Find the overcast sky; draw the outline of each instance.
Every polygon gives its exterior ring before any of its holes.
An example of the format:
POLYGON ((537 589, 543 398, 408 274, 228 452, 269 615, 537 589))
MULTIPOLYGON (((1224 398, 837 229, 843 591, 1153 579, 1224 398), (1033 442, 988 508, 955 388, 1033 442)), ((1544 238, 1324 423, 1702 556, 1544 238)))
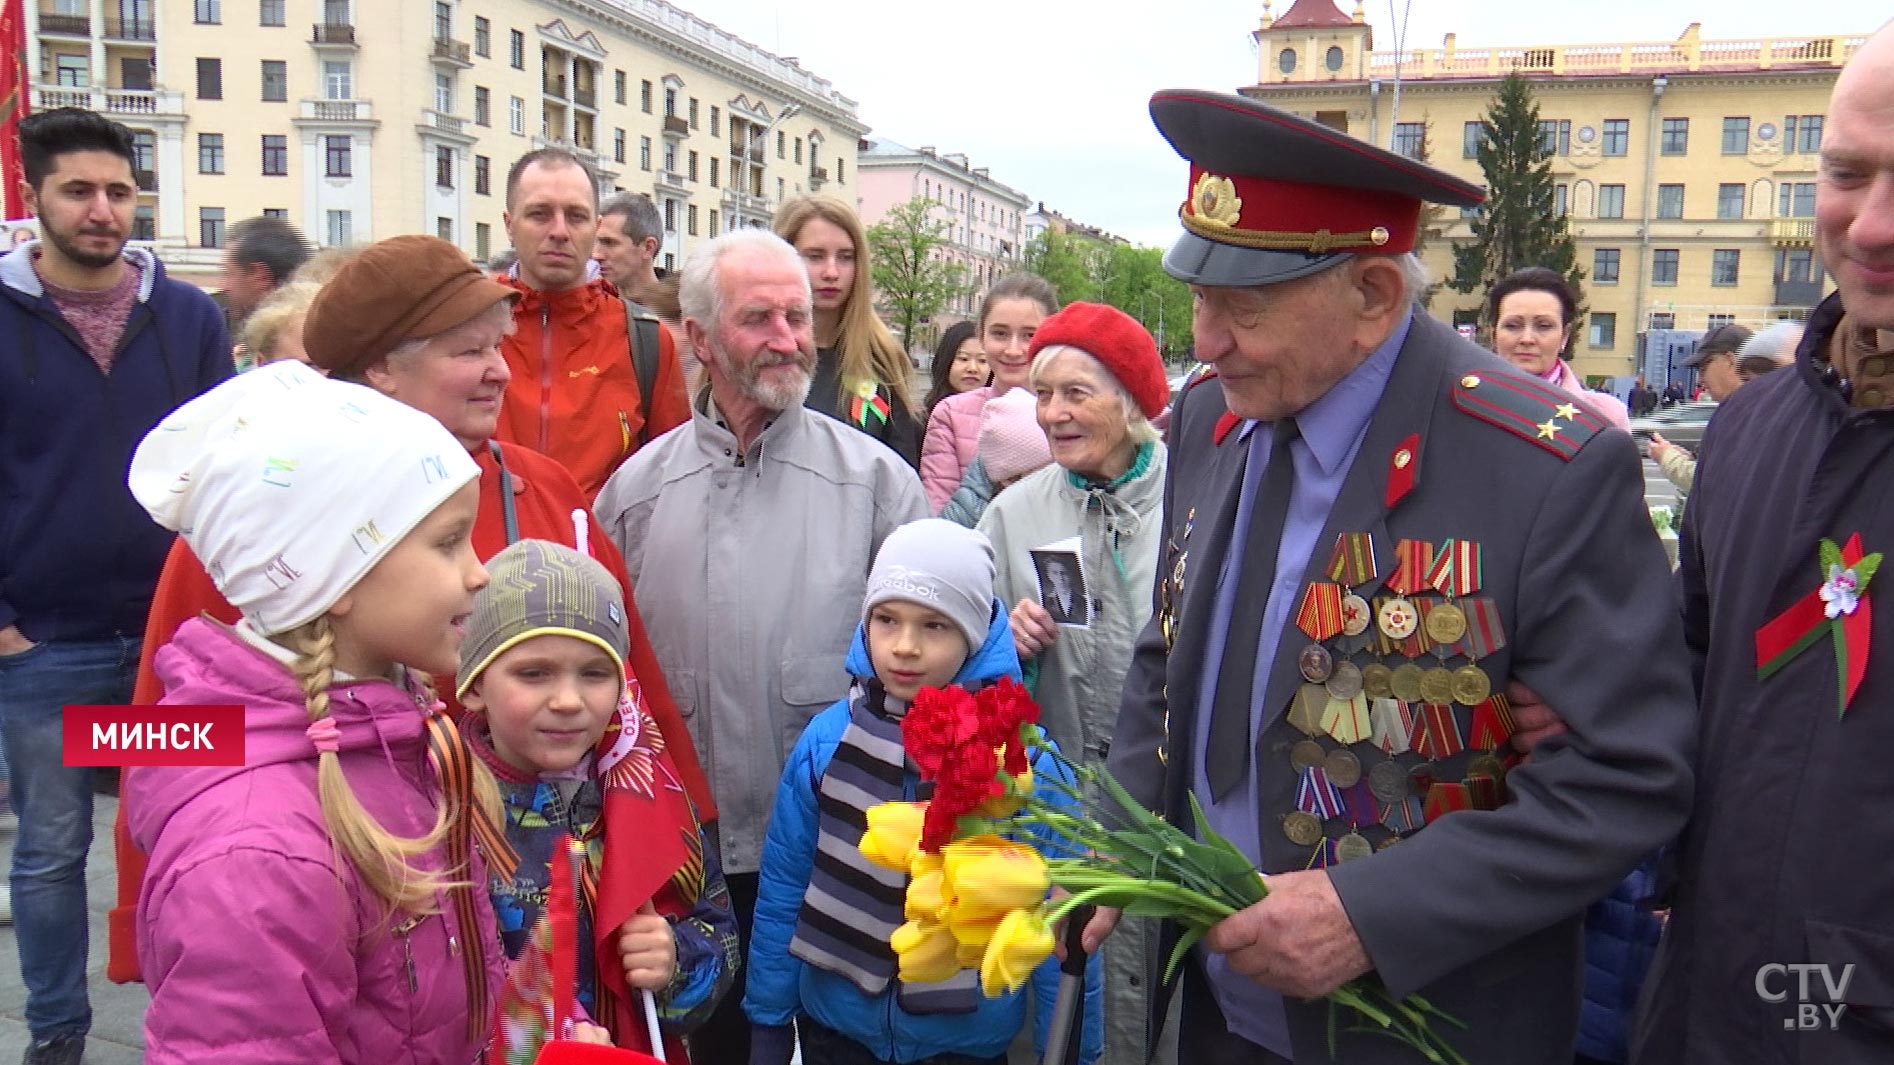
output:
MULTIPOLYGON (((1185 167, 1151 125, 1145 103, 1154 90, 1176 87, 1230 90, 1257 81, 1257 57, 1250 33, 1260 24, 1261 0, 743 0, 669 0, 714 24, 801 64, 859 103, 859 115, 876 134, 910 146, 962 152, 995 178, 1062 213, 1145 244, 1168 245, 1185 185, 1185 167)), ((1792 6, 1768 0, 1689 4, 1668 0, 1584 0, 1582 19, 1563 19, 1549 32, 1546 4, 1516 0, 1412 0, 1404 10, 1407 48, 1439 47, 1446 32, 1457 33, 1459 46, 1673 40, 1696 20, 1705 39, 1868 32, 1889 16, 1889 0, 1824 0, 1792 6)), ((1379 50, 1393 50, 1396 0, 1373 0, 1364 7, 1379 50)), ((1276 0, 1275 15, 1288 10, 1289 0, 1276 0)), ((1338 0, 1344 13, 1352 13, 1354 0, 1338 0)))

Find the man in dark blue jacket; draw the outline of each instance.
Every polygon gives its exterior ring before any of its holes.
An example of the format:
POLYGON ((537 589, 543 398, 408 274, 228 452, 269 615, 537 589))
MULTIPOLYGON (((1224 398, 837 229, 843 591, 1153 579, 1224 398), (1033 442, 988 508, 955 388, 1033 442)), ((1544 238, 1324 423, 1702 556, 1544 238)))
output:
POLYGON ((20 825, 12 863, 11 888, 31 1043, 23 1060, 30 1065, 77 1065, 89 1026, 85 865, 92 829, 91 769, 64 767, 60 734, 63 705, 128 703, 151 594, 172 538, 137 506, 125 484, 131 451, 169 411, 231 375, 230 347, 222 316, 209 297, 191 285, 166 279, 155 255, 126 247, 136 202, 131 134, 125 127, 88 111, 64 107, 31 116, 19 123, 26 203, 39 219, 42 236, 0 259, 0 491, 0 731, 20 825))

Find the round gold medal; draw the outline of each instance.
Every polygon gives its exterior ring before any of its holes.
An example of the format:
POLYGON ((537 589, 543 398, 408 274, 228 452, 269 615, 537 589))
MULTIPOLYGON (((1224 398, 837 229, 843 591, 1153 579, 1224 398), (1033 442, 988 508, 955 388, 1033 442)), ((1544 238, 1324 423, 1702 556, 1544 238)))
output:
POLYGON ((1466 635, 1467 621, 1463 611, 1450 602, 1441 602, 1433 605, 1426 617, 1426 630, 1429 637, 1437 645, 1451 645, 1466 635))
POLYGON ((1392 683, 1392 670, 1385 665, 1377 662, 1361 667, 1362 691, 1372 699, 1393 698, 1392 683))
POLYGON ((1410 703, 1420 701, 1423 696, 1422 681, 1424 673, 1420 667, 1412 663, 1405 663, 1392 670, 1390 685, 1393 698, 1410 703))
POLYGON ((1492 689, 1490 678, 1478 666, 1469 664, 1454 671, 1452 675, 1452 694, 1455 701, 1466 706, 1478 706, 1490 697, 1492 689))
POLYGON ((1346 750, 1334 750, 1326 753, 1323 764, 1327 778, 1339 788, 1350 788, 1360 781, 1362 774, 1361 764, 1357 756, 1346 750))
POLYGON ((1350 594, 1343 598, 1342 610, 1344 634, 1351 637, 1362 635, 1371 625, 1373 612, 1365 599, 1358 595, 1350 594))
POLYGON ((1298 664, 1301 675, 1310 683, 1321 684, 1329 678, 1335 666, 1330 652, 1319 644, 1311 643, 1299 653, 1298 664))
POLYGON ((1298 730, 1311 737, 1321 734, 1321 720, 1329 699, 1326 689, 1321 684, 1309 683, 1299 687, 1287 715, 1290 724, 1298 730))
POLYGON ((1344 701, 1352 700, 1363 691, 1364 679, 1362 670, 1351 662, 1344 660, 1334 664, 1334 668, 1325 685, 1326 690, 1333 698, 1344 701))
POLYGON ((1366 838, 1355 832, 1350 832, 1337 841, 1335 850, 1337 861, 1344 863, 1368 857, 1373 853, 1373 848, 1366 838))
POLYGON ((1313 846, 1324 838, 1321 823, 1312 815, 1302 811, 1295 811, 1283 816, 1282 827, 1285 835, 1292 843, 1302 846, 1313 846))
POLYGON ((1413 635, 1418 628, 1418 616, 1413 604, 1404 598, 1393 598, 1382 603, 1377 613, 1377 623, 1380 630, 1388 639, 1403 640, 1413 635))
POLYGON ((1453 701, 1453 673, 1442 667, 1435 667, 1424 671, 1420 681, 1421 697, 1426 703, 1434 705, 1450 705, 1453 701))
POLYGON ((1312 740, 1305 740, 1292 745, 1290 752, 1290 761, 1293 769, 1299 773, 1305 770, 1323 765, 1326 753, 1320 745, 1312 740))

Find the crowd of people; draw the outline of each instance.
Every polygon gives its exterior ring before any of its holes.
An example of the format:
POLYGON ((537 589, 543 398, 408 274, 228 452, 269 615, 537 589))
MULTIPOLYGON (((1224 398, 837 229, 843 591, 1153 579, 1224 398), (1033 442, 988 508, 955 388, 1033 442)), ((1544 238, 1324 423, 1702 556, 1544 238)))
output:
POLYGON ((1675 574, 1652 528, 1625 404, 1582 387, 1567 362, 1578 296, 1557 272, 1523 269, 1488 292, 1489 353, 1416 308, 1428 278, 1413 250, 1426 204, 1476 206, 1479 188, 1249 99, 1180 89, 1152 97, 1152 119, 1191 169, 1166 270, 1194 288, 1197 371, 1174 396, 1151 334, 1114 307, 1070 303, 1030 273, 996 280, 972 321, 943 330, 925 397, 874 306, 867 239, 849 203, 810 195, 694 249, 675 274, 654 267, 661 234, 648 197, 599 197, 585 161, 556 148, 528 152, 507 173, 504 222, 517 259, 490 273, 438 238, 406 235, 316 257, 285 221, 234 226, 218 305, 127 241, 136 194, 129 132, 93 112, 59 108, 21 121, 22 161, 40 236, 0 258, 0 306, 14 337, 0 372, 0 746, 19 823, 9 887, 35 1065, 80 1063, 88 1031, 86 895, 93 771, 62 764, 61 707, 74 704, 244 705, 246 764, 125 772, 107 973, 148 986, 147 1061, 637 1062, 996 1065, 1057 1043, 1083 1064, 1410 1062, 1412 1049, 1334 1018, 1321 997, 1367 974, 1455 1019, 1445 1038, 1470 1063, 1880 1061, 1894 1053, 1877 785, 1891 672, 1871 650, 1881 514, 1873 487, 1894 399, 1894 91, 1894 30, 1882 30, 1848 63, 1826 119, 1815 239, 1838 288, 1800 329, 1719 330, 1693 359, 1719 409, 1696 457, 1657 438, 1652 453, 1690 494, 1675 574), (1265 874, 1269 892, 1180 953, 1174 924, 1102 907, 1072 929, 1087 960, 1074 998, 1048 957, 1017 990, 985 994, 960 944, 940 979, 903 979, 907 877, 863 853, 876 803, 926 798, 900 724, 923 689, 1023 683, 1040 706, 1037 779, 1069 806, 1107 768, 1132 799, 1186 830, 1214 832, 1265 874), (1827 966, 1837 979, 1794 987, 1797 966, 1827 966))

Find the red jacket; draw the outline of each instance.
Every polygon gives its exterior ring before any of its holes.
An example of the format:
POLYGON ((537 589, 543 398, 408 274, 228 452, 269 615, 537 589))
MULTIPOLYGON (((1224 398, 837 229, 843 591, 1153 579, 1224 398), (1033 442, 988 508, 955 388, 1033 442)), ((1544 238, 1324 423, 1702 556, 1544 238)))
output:
MULTIPOLYGON (((527 448, 501 444, 501 453, 512 483, 519 536, 571 544, 573 537, 572 510, 583 509, 587 512, 590 552, 621 582, 628 608, 630 645, 625 663, 640 682, 647 710, 658 723, 681 778, 703 821, 715 820, 716 809, 698 757, 645 632, 619 550, 591 518, 589 500, 561 465, 527 448)), ((168 643, 182 622, 203 613, 232 624, 240 613, 223 598, 196 557, 180 537, 175 541, 158 582, 147 621, 133 701, 141 706, 156 703, 165 693, 152 667, 157 650, 168 643)), ((146 862, 126 833, 127 799, 122 795, 115 826, 119 903, 109 914, 108 979, 122 983, 140 979, 133 918, 146 862)), ((500 470, 487 447, 473 452, 481 471, 479 510, 470 540, 481 559, 489 559, 507 545, 500 489, 500 470)), ((457 712, 453 697, 454 677, 436 678, 437 693, 457 712)))
POLYGON ((659 329, 660 348, 648 427, 630 349, 628 322, 616 289, 599 279, 565 292, 547 293, 527 287, 513 277, 497 278, 522 293, 514 308, 516 332, 504 341, 501 349, 514 377, 506 390, 496 436, 503 441, 528 447, 561 461, 591 498, 620 464, 641 445, 690 419, 682 367, 668 330, 659 329))

